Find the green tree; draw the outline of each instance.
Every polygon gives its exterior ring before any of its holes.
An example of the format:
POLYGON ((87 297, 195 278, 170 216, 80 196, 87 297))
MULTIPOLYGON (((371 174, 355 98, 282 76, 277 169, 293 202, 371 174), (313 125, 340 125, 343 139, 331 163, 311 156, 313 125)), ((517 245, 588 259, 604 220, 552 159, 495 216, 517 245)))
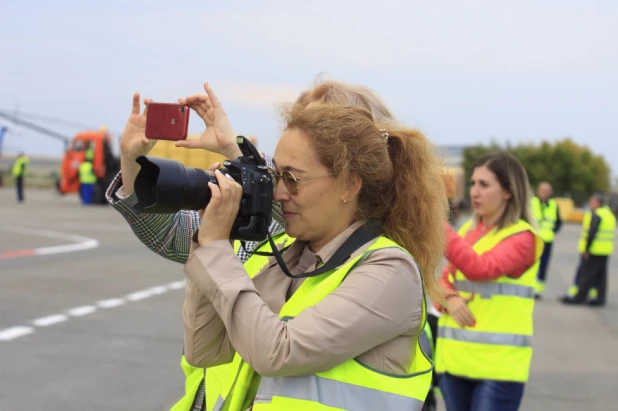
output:
POLYGON ((610 168, 602 155, 596 155, 586 146, 577 145, 570 137, 553 143, 544 140, 538 144, 525 143, 514 145, 508 143, 501 145, 494 141, 487 145, 476 145, 466 148, 463 153, 463 166, 467 181, 469 181, 474 165, 479 158, 485 154, 503 151, 507 151, 514 155, 522 164, 526 168, 531 186, 536 187, 540 181, 548 181, 553 184, 555 196, 571 196, 577 205, 583 204, 592 193, 599 192, 608 192, 610 184, 610 168))
POLYGON ((466 185, 469 182, 471 177, 474 166, 478 159, 488 154, 496 153, 501 151, 505 149, 496 142, 497 141, 492 140, 489 146, 484 145, 480 144, 475 145, 466 147, 463 151, 462 167, 463 167, 465 173, 466 185))

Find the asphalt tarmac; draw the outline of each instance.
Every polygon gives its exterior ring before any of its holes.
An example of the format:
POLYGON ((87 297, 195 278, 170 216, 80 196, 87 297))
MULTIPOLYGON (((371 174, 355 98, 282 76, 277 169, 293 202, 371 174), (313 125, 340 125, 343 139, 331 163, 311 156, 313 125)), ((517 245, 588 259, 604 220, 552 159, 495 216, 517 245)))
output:
MULTIPOLYGON (((25 203, 17 205, 13 189, 0 189, 0 411, 39 410, 167 410, 182 395, 184 379, 179 365, 182 348, 182 309, 184 278, 181 264, 167 261, 146 248, 135 237, 122 216, 109 206, 82 206, 76 196, 61 197, 50 190, 27 190, 25 203)), ((566 224, 556 239, 545 298, 536 304, 534 354, 531 379, 526 387, 522 410, 561 411, 618 409, 615 398, 618 386, 618 261, 610 259, 610 272, 608 306, 601 308, 563 306, 557 300, 571 283, 578 259, 576 248, 581 226, 566 224)))

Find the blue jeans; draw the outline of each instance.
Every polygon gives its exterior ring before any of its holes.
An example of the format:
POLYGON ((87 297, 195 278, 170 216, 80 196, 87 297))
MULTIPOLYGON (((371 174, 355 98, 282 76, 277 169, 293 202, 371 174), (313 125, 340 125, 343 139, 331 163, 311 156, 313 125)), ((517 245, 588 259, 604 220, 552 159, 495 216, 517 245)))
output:
POLYGON ((93 200, 94 188, 94 184, 81 184, 80 187, 82 203, 85 204, 92 204, 93 200))
POLYGON ((523 396, 524 388, 524 383, 495 381, 489 380, 475 380, 454 376, 447 373, 440 376, 439 383, 440 387, 445 403, 447 411, 518 411, 523 396))

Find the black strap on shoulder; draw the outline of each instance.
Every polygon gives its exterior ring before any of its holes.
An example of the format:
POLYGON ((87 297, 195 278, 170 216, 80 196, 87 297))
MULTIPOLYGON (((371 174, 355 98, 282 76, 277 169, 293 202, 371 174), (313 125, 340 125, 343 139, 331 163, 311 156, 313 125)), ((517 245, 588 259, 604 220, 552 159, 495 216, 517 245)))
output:
MULTIPOLYGON (((277 262, 286 276, 293 278, 305 278, 317 276, 332 270, 336 268, 348 260, 352 253, 371 240, 383 234, 383 227, 377 222, 371 221, 358 228, 354 232, 339 248, 328 261, 319 268, 311 272, 294 275, 290 273, 283 259, 281 252, 277 247, 270 233, 267 236, 272 248, 272 253, 259 253, 254 252, 249 254, 274 256, 277 262)), ((284 251, 288 248, 285 248, 281 251, 284 251)))

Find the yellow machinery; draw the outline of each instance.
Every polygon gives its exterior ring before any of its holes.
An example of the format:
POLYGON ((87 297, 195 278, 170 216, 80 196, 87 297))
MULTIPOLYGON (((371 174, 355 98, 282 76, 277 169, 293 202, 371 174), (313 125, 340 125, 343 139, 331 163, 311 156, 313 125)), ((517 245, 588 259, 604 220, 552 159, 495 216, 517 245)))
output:
MULTIPOLYGON (((148 155, 174 160, 179 162, 188 167, 203 169, 207 169, 211 165, 217 162, 223 162, 226 158, 219 154, 199 149, 192 149, 176 147, 174 141, 159 140, 148 155)), ((187 139, 198 139, 200 135, 190 135, 187 139)))
POLYGON ((584 210, 580 208, 575 208, 573 200, 571 198, 563 197, 558 198, 554 198, 558 205, 561 219, 566 222, 577 223, 581 223, 583 219, 584 210))
MULTIPOLYGON (((217 162, 222 162, 227 159, 220 154, 200 149, 177 148, 174 141, 159 140, 148 155, 174 160, 179 162, 188 167, 203 169, 207 169, 211 165, 217 162)), ((247 138, 257 147, 257 139, 254 137, 247 138)), ((200 135, 189 135, 187 139, 198 139, 200 135)))

